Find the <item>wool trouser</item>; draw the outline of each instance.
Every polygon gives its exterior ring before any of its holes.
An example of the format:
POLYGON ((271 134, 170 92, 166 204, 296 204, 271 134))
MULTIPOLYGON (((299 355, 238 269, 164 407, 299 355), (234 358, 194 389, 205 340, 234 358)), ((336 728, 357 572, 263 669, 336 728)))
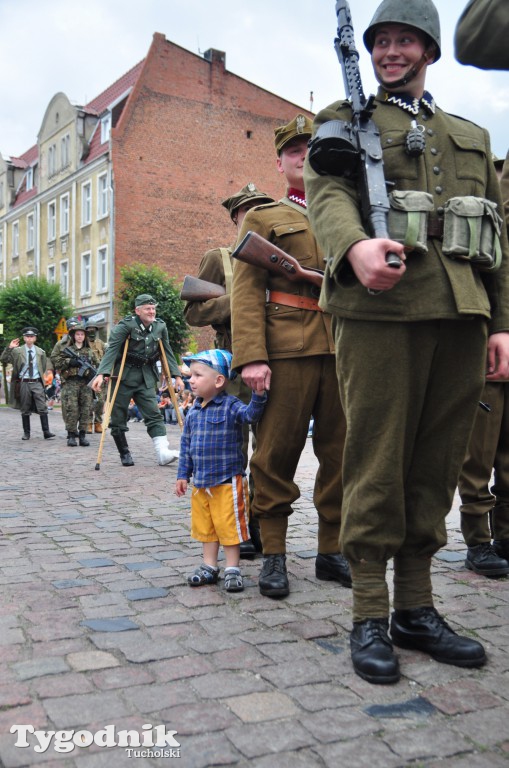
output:
POLYGON ((66 430, 69 432, 86 431, 93 397, 93 393, 83 378, 75 377, 68 377, 62 387, 62 393, 61 397, 65 415, 64 421, 66 430))
POLYGON ((458 487, 461 500, 461 528, 467 547, 490 541, 491 537, 498 539, 509 539, 509 383, 486 382, 481 399, 490 406, 490 413, 478 408, 465 460, 458 482, 458 487), (494 482, 490 489, 492 474, 494 482))
POLYGON ((483 319, 422 321, 418 322, 376 322, 334 318, 333 323, 340 393, 347 421, 343 468, 343 504, 340 549, 351 564, 353 584, 354 620, 389 615, 389 600, 385 582, 387 561, 394 557, 394 604, 398 609, 433 605, 430 579, 431 557, 447 542, 445 519, 450 510, 483 385, 486 357, 486 323, 483 319))
POLYGON ((30 416, 31 413, 34 406, 38 414, 47 414, 47 406, 45 396, 44 387, 41 381, 28 382, 22 380, 20 383, 20 393, 19 397, 21 414, 30 416))
MULTIPOLYGON (((129 431, 127 426, 128 410, 131 398, 133 398, 143 417, 147 431, 150 437, 163 436, 167 435, 163 417, 158 405, 155 388, 146 386, 141 368, 131 367, 128 372, 128 379, 122 379, 115 400, 111 414, 109 425, 113 436, 129 431)), ((116 381, 115 378, 112 383, 112 392, 116 381)))
POLYGON ((318 516, 318 553, 327 554, 339 552, 339 533, 341 517, 342 489, 341 475, 345 421, 340 402, 333 354, 298 358, 270 360, 272 375, 268 401, 263 416, 256 426, 256 447, 249 463, 254 482, 254 495, 252 506, 254 517, 259 519, 264 554, 282 554, 286 552, 286 534, 289 516, 292 512, 292 505, 301 495, 294 478, 298 463, 306 442, 310 418, 314 417, 313 449, 318 461, 313 497, 318 516))

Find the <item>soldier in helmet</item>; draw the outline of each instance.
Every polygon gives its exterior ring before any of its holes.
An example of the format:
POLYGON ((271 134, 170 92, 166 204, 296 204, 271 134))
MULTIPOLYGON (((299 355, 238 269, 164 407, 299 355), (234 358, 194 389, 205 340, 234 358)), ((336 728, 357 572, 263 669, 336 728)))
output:
POLYGON ((75 448, 78 444, 75 438, 78 438, 80 446, 89 446, 90 442, 86 438, 86 430, 93 397, 93 393, 88 384, 93 378, 93 371, 83 365, 84 360, 95 368, 99 362, 89 344, 86 330, 84 325, 79 323, 70 327, 67 343, 55 354, 54 363, 60 373, 62 385, 62 411, 67 432, 67 445, 75 448), (72 350, 79 358, 68 356, 65 352, 66 348, 72 350))
MULTIPOLYGON (((226 295, 204 301, 190 301, 185 304, 184 315, 189 325, 199 327, 211 325, 216 332, 215 343, 216 348, 232 351, 231 328, 231 316, 230 297, 233 272, 232 257, 233 246, 222 248, 217 248, 207 251, 200 262, 198 278, 220 285, 226 290, 226 295)), ((222 201, 222 206, 228 211, 237 233, 247 212, 257 206, 274 202, 272 198, 259 190, 253 182, 249 182, 239 191, 222 201)), ((256 551, 261 552, 261 544, 258 525, 255 520, 250 520, 249 527, 251 535, 250 540, 241 543, 241 558, 254 558, 256 551)), ((250 402, 251 390, 243 384, 240 376, 228 385, 229 393, 242 399, 246 404, 250 402)), ((243 450, 245 469, 248 462, 249 425, 245 423, 243 450)))
MULTIPOLYGON (((330 174, 320 175, 307 163, 305 174, 310 220, 328 261, 319 305, 332 314, 340 392, 348 427, 344 450, 341 546, 351 566, 353 585, 353 627, 350 639, 354 671, 371 683, 395 683, 399 678, 399 664, 392 645, 426 651, 437 661, 464 667, 479 667, 487 660, 482 644, 456 634, 432 605, 431 558, 446 542, 445 518, 450 509, 482 389, 486 365, 491 381, 509 375, 509 250, 506 230, 501 224, 502 203, 487 130, 441 110, 425 87, 427 69, 441 57, 439 16, 431 0, 383 0, 363 36, 379 85, 373 119, 380 133, 386 179, 391 189, 390 239, 370 238, 362 217, 355 179, 330 174), (491 220, 485 231, 489 243, 486 249, 470 241, 468 231, 475 227, 474 214, 480 210, 491 220), (386 578, 387 562, 394 560, 394 596, 389 638, 389 593, 386 578), (386 255, 395 252, 403 262, 399 269, 388 266, 386 255), (498 272, 498 252, 504 256, 498 272)), ((351 102, 336 102, 315 117, 315 130, 329 120, 352 120, 351 102)))
MULTIPOLYGON (((69 338, 69 331, 80 323, 76 317, 71 317, 66 320, 66 325, 67 333, 62 336, 62 338, 57 341, 52 350, 50 358, 54 368, 56 369, 55 360, 61 356, 63 348, 68 344, 69 338)), ((65 405, 61 398, 60 404, 62 417, 65 424, 66 418, 65 409, 65 405)))
MULTIPOLYGON (((338 393, 330 317, 321 311, 310 283, 296 283, 239 261, 234 268, 232 296, 233 366, 240 371, 245 384, 252 390, 270 389, 266 411, 256 428, 256 446, 251 459, 250 467, 254 482, 253 515, 259 520, 264 559, 258 582, 260 594, 272 598, 287 596, 290 589, 286 563, 287 530, 294 503, 300 496, 295 480, 296 469, 307 438, 310 419, 314 416, 313 448, 319 464, 314 490, 318 527, 315 573, 318 578, 337 582, 346 587, 351 585, 348 564, 340 552, 342 440, 344 436, 345 424, 338 393)), ((239 233, 239 241, 251 229, 293 256, 306 268, 323 268, 323 257, 308 221, 303 178, 303 168, 312 126, 308 117, 300 113, 286 124, 276 127, 274 135, 276 169, 287 185, 283 200, 254 208, 246 214, 239 233)))
MULTIPOLYGON (((102 433, 103 414, 105 398, 105 391, 103 387, 97 394, 95 399, 93 399, 91 413, 87 428, 88 433, 102 433)), ((99 363, 102 359, 106 349, 106 344, 98 336, 99 327, 93 322, 87 321, 85 328, 87 332, 87 337, 90 347, 99 363)))

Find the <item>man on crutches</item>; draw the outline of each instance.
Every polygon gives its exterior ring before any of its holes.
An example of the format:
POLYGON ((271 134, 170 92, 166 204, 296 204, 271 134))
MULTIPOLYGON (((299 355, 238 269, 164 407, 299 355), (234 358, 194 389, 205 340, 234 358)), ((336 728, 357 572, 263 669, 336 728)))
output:
POLYGON ((119 377, 120 381, 115 398, 109 408, 111 434, 116 444, 123 466, 135 465, 126 440, 128 412, 129 403, 132 397, 142 413, 147 431, 153 442, 158 464, 163 465, 175 462, 179 452, 170 450, 167 440, 165 424, 157 402, 156 389, 159 378, 159 372, 156 364, 161 354, 160 341, 163 349, 170 374, 175 380, 175 390, 183 389, 183 381, 170 344, 166 325, 163 320, 156 318, 156 300, 148 294, 141 294, 135 298, 135 314, 125 317, 112 329, 108 342, 108 347, 98 369, 98 374, 91 385, 95 392, 100 390, 105 376, 119 377), (126 341, 128 345, 123 369, 120 375, 123 348, 126 341))

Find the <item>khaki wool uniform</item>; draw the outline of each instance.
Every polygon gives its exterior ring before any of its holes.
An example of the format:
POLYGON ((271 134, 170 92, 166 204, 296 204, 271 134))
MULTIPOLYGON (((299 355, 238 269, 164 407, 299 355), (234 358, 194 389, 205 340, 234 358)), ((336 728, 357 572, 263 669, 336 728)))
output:
MULTIPOLYGON (((300 456, 305 446, 310 419, 314 416, 313 448, 319 462, 313 498, 318 515, 318 552, 322 554, 338 554, 342 488, 341 478, 342 450, 345 427, 344 418, 339 400, 329 316, 320 311, 304 310, 267 300, 267 289, 313 299, 313 289, 309 283, 288 281, 285 277, 271 274, 265 270, 238 261, 234 268, 232 299, 233 367, 239 369, 259 360, 270 365, 272 376, 267 406, 256 430, 256 448, 250 463, 255 489, 252 510, 255 517, 259 518, 264 555, 284 554, 286 550, 286 531, 293 504, 300 494, 294 478, 300 456)), ((239 242, 251 229, 294 257, 306 268, 323 269, 324 263, 304 209, 286 198, 279 202, 260 206, 247 212, 239 234, 239 242)))
MULTIPOLYGON (((348 425, 343 466, 344 497, 341 547, 352 568, 354 599, 354 621, 388 616, 389 601, 385 575, 387 560, 394 558, 394 608, 400 610, 433 605, 430 573, 432 556, 446 541, 445 517, 449 512, 483 385, 486 360, 486 335, 488 320, 490 333, 509 329, 508 245, 506 231, 502 228, 503 265, 496 274, 481 273, 467 262, 445 257, 438 227, 427 240, 428 254, 407 253, 406 273, 393 289, 372 296, 358 281, 344 255, 355 242, 369 237, 360 217, 358 192, 353 183, 339 177, 316 175, 307 161, 305 179, 311 223, 328 261, 319 304, 332 314, 340 391, 348 425)), ((455 196, 473 195, 497 202, 501 213, 500 191, 492 159, 488 133, 472 123, 415 101, 416 115, 385 99, 385 92, 379 88, 373 118, 381 133, 385 176, 391 189, 426 191, 432 195, 434 209, 429 218, 438 225, 446 201, 455 196), (413 158, 405 152, 405 139, 413 119, 425 127, 426 146, 422 155, 413 158)), ((317 115, 315 128, 328 120, 352 118, 349 102, 337 102, 317 115)))
POLYGON ((128 408, 132 397, 142 414, 148 434, 151 438, 166 435, 166 429, 161 411, 158 407, 156 390, 159 379, 159 373, 156 364, 160 350, 159 338, 162 342, 171 375, 175 377, 181 374, 169 343, 168 331, 164 321, 157 318, 146 328, 136 314, 124 318, 112 329, 105 354, 98 368, 98 373, 107 376, 118 376, 125 343, 128 339, 128 351, 121 381, 111 414, 109 425, 113 436, 129 431, 127 424, 128 408))

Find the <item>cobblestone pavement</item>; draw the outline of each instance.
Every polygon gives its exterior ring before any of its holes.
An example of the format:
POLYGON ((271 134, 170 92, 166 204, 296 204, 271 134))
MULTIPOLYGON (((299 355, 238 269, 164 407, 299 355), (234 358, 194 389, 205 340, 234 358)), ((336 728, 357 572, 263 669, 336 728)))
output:
MULTIPOLYGON (((351 768, 415 766, 430 768, 509 768, 509 580, 487 580, 466 570, 456 508, 449 517, 450 543, 433 562, 436 605, 454 628, 485 642, 490 662, 481 670, 467 670, 439 664, 419 652, 399 651, 403 676, 396 686, 372 686, 353 674, 349 652, 351 591, 314 577, 316 522, 311 499, 315 465, 310 439, 297 473, 302 493, 289 527, 290 596, 280 601, 261 597, 256 584, 261 560, 242 562, 247 583, 244 593, 226 594, 221 586, 190 589, 184 577, 197 563, 201 549, 189 536, 189 500, 174 497, 175 466, 158 467, 143 424, 131 424, 128 436, 136 464, 129 469, 121 466, 111 438, 107 435, 100 471, 95 471, 99 435, 90 435, 91 447, 67 448, 60 411, 50 412, 50 426, 58 437, 44 441, 37 416, 32 418, 32 440, 22 443, 20 413, 4 407, 0 409, 1 458, 0 501, 1 556, 0 565, 0 765, 10 768, 33 765, 81 768, 176 765, 194 768, 229 766, 260 768, 351 768), (141 735, 141 748, 100 746, 125 728, 141 735), (41 751, 36 736, 26 728, 10 733, 11 726, 31 726, 37 731, 70 731, 41 751), (174 731, 180 749, 151 745, 149 736, 174 731)), ((179 429, 168 425, 171 447, 178 447, 179 429)))

